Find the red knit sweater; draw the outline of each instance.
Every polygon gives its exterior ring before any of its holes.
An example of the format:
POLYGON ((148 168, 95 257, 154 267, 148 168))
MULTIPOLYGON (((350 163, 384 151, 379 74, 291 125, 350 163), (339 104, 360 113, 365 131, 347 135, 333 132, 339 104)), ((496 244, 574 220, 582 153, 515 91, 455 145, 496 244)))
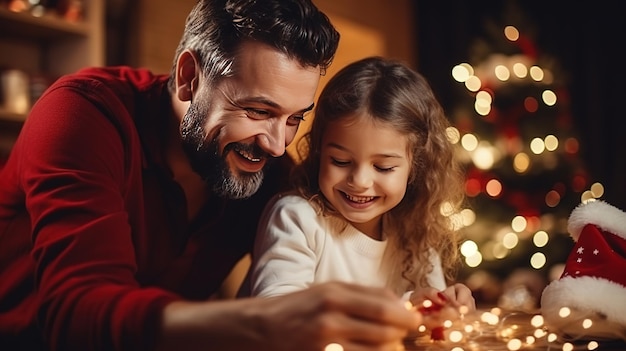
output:
POLYGON ((145 70, 117 67, 85 70, 59 79, 35 104, 6 163, 0 172, 0 348, 36 350, 42 349, 65 350, 151 350, 154 345, 154 334, 160 322, 160 312, 165 304, 176 299, 207 299, 216 291, 235 263, 251 250, 256 223, 263 205, 285 179, 283 163, 274 167, 275 174, 268 175, 261 191, 249 200, 225 201, 213 196, 194 221, 187 221, 185 195, 164 164, 162 144, 173 112, 166 87, 167 77, 154 75, 145 70))

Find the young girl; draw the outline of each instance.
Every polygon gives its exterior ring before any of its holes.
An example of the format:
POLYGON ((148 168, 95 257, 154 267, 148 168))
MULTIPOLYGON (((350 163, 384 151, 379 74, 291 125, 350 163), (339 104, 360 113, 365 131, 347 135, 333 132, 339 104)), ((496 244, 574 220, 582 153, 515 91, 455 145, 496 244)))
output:
POLYGON ((474 301, 468 288, 461 284, 447 285, 452 281, 458 256, 457 237, 449 218, 441 211, 445 206, 457 208, 463 200, 462 173, 453 156, 453 147, 447 137, 448 120, 425 79, 401 63, 372 56, 353 63, 338 72, 327 84, 320 96, 311 130, 302 140, 307 148, 298 147, 303 161, 294 170, 293 178, 296 191, 277 197, 268 206, 260 222, 253 258, 250 283, 253 295, 268 296, 280 295, 326 281, 338 280, 373 286, 387 287, 415 303, 427 298, 438 304, 449 302, 474 308, 474 301))

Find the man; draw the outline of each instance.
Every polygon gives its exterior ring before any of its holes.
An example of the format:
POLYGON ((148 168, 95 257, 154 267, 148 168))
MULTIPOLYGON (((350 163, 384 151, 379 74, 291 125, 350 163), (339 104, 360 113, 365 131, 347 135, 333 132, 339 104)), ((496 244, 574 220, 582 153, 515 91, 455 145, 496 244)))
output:
POLYGON ((416 327, 421 317, 408 311, 387 291, 335 283, 323 285, 278 299, 244 299, 232 301, 209 301, 236 262, 251 250, 256 222, 265 202, 283 186, 290 162, 284 154, 306 112, 311 111, 319 79, 335 53, 339 36, 324 14, 308 0, 200 0, 189 15, 169 78, 129 67, 91 68, 60 79, 42 96, 33 109, 0 176, 0 345, 9 350, 322 350, 330 343, 340 343, 345 349, 382 350, 395 346, 409 328, 416 327))

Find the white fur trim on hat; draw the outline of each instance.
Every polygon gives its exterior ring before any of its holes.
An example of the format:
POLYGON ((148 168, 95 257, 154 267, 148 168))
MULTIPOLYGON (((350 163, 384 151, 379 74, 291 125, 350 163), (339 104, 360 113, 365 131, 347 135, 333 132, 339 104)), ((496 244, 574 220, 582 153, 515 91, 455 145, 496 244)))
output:
POLYGON ((600 200, 596 200, 585 203, 582 203, 573 210, 568 220, 568 230, 574 241, 577 241, 582 230, 586 224, 594 224, 604 231, 609 232, 626 239, 626 213, 610 204, 600 200))
POLYGON ((584 335, 611 339, 615 338, 626 339, 626 291, 623 286, 610 281, 589 276, 577 277, 564 277, 549 284, 544 290, 541 297, 541 311, 548 326, 572 335, 584 335), (570 308, 571 312, 569 316, 561 317, 558 312, 564 307, 570 308), (581 322, 587 318, 593 321, 592 327, 584 328, 581 322))

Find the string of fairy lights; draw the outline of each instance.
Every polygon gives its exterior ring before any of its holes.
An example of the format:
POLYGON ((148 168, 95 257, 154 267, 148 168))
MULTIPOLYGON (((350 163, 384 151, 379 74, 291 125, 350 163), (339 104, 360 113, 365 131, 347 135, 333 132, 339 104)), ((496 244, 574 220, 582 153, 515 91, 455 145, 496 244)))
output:
MULTIPOLYGON (((604 346, 611 345, 615 341, 607 340, 596 340, 584 334, 575 336, 570 335, 566 338, 550 329, 541 314, 537 314, 518 312, 506 312, 499 308, 493 308, 489 310, 477 310, 469 312, 466 307, 460 307, 459 312, 459 318, 443 321, 444 332, 442 340, 432 340, 425 325, 421 326, 419 330, 421 334, 414 339, 412 343, 407 345, 408 350, 439 351, 508 351, 527 350, 568 351, 597 350, 604 346)), ((577 324, 584 330, 592 328, 594 321, 593 313, 583 316, 579 314, 573 314, 571 309, 563 306, 558 313, 558 318, 562 319, 561 325, 568 324, 577 324)))
MULTIPOLYGON (((443 351, 536 351, 540 350, 551 351, 588 351, 599 350, 604 346, 611 345, 614 341, 606 340, 595 340, 585 335, 573 336, 566 338, 550 329, 546 324, 542 315, 517 312, 506 312, 499 308, 469 311, 467 307, 463 306, 458 309, 458 318, 449 319, 442 322, 443 332, 439 338, 433 339, 431 332, 425 324, 420 326, 416 335, 402 345, 398 345, 398 350, 443 351)), ((564 307, 559 310, 558 317, 564 320, 562 324, 578 324, 583 330, 592 328, 594 321, 592 316, 586 317, 574 316, 569 307, 564 307)), ((329 343, 323 351, 344 351, 343 346, 338 343, 329 343)), ((407 302, 406 307, 411 310, 416 310, 415 306, 407 302)), ((433 303, 426 299, 424 306, 433 303)))

